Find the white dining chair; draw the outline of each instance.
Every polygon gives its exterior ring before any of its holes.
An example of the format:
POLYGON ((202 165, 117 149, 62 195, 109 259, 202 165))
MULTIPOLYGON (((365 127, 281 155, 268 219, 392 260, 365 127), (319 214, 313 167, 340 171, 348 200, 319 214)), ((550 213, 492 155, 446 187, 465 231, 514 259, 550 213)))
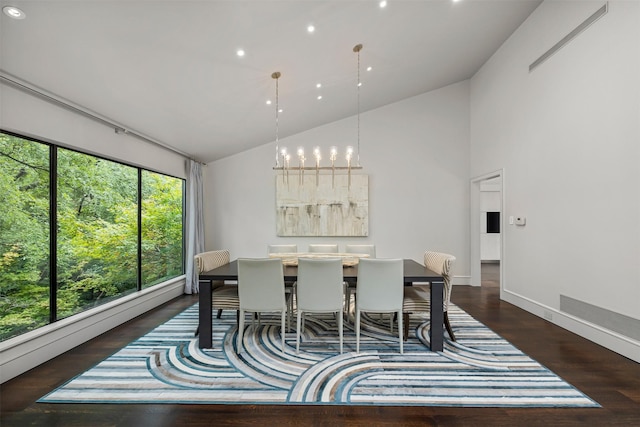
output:
POLYGON ((298 264, 298 270, 296 290, 297 316, 296 353, 299 353, 301 333, 304 329, 304 317, 306 313, 335 313, 338 325, 340 354, 343 352, 343 271, 341 258, 308 259, 300 258, 298 264))
MULTIPOLYGON (((297 253, 297 244, 274 244, 272 245, 268 245, 268 251, 267 255, 269 256, 272 254, 280 254, 297 253)), ((290 295, 288 296, 289 306, 289 312, 292 313, 293 311, 293 303, 294 305, 293 297, 294 293, 293 288, 295 284, 295 281, 285 281, 285 292, 290 295)))
MULTIPOLYGON (((452 288, 451 271, 456 258, 455 256, 445 253, 430 251, 426 251, 424 255, 424 261, 425 267, 442 276, 444 280, 443 293, 443 301, 444 323, 447 331, 452 341, 456 341, 448 316, 448 308, 450 301, 452 288)), ((430 313, 430 290, 429 286, 409 286, 404 289, 403 308, 403 321, 405 326, 404 337, 406 340, 408 336, 409 318, 410 313, 430 313)))
POLYGON ((313 253, 338 253, 338 244, 309 244, 308 248, 308 252, 313 253))
MULTIPOLYGON (((358 265, 356 297, 355 327, 356 331, 356 352, 359 352, 360 342, 361 312, 392 313, 397 315, 398 323, 398 335, 401 355, 403 351, 403 336, 402 317, 404 279, 403 259, 374 259, 362 258, 358 265)), ((393 334, 393 315, 390 315, 390 329, 393 334)))
POLYGON ((239 323, 237 348, 239 352, 243 344, 245 312, 255 313, 276 312, 281 312, 281 328, 282 352, 285 353, 285 321, 288 317, 288 299, 291 295, 285 293, 283 264, 281 259, 269 258, 260 258, 256 259, 240 258, 238 264, 239 323))
MULTIPOLYGON (((376 256, 375 245, 371 244, 346 244, 345 247, 345 253, 364 254, 369 255, 369 258, 375 258, 376 256)), ((355 294, 356 284, 346 284, 345 297, 345 312, 348 312, 350 307, 351 301, 351 295, 355 294)))
POLYGON ((345 253, 351 253, 364 254, 369 255, 369 258, 375 258, 376 254, 375 245, 371 244, 346 244, 345 247, 345 253))
POLYGON ((268 254, 283 253, 294 253, 298 252, 297 248, 297 244, 278 244, 274 245, 268 245, 268 254))

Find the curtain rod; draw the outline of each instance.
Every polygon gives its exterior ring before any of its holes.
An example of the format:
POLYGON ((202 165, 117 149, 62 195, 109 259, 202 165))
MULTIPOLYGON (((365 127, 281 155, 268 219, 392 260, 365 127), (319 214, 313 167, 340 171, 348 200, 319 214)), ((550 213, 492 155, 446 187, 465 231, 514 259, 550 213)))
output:
POLYGON ((40 98, 51 103, 62 107, 67 110, 96 121, 108 127, 112 127, 117 134, 124 134, 132 136, 180 155, 188 159, 195 160, 192 155, 186 153, 167 144, 156 140, 117 123, 96 113, 54 94, 25 81, 0 69, 0 79, 6 83, 22 91, 40 98))

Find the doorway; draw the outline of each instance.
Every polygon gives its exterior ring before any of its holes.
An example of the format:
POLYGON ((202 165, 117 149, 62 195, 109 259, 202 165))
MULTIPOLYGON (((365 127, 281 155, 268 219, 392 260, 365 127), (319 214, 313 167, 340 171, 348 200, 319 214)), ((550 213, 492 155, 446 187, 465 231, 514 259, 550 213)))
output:
POLYGON ((498 288, 502 292, 504 281, 504 267, 505 263, 504 254, 504 170, 499 170, 471 179, 471 234, 470 238, 471 248, 470 260, 471 264, 471 285, 498 288))

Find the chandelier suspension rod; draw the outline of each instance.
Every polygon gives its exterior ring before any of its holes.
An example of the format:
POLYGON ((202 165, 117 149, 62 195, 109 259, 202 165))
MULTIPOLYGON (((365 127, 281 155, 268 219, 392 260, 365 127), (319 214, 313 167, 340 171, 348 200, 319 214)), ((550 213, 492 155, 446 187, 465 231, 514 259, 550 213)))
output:
POLYGON ((360 166, 360 89, 361 85, 360 72, 360 52, 364 46, 361 44, 357 44, 352 50, 357 53, 357 145, 356 162, 357 166, 360 166))
POLYGON ((279 167, 279 108, 279 77, 281 76, 281 72, 275 71, 277 72, 272 73, 271 77, 276 80, 276 97, 275 101, 276 105, 275 111, 276 131, 276 141, 275 159, 276 167, 279 167))

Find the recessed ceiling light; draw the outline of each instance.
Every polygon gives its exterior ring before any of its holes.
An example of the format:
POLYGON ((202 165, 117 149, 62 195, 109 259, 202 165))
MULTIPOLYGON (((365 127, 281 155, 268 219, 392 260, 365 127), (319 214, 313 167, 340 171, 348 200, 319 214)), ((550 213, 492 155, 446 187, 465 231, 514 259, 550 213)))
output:
POLYGON ((307 27, 307 31, 310 33, 312 33, 316 30, 315 29, 314 25, 310 25, 307 27))
POLYGON ((387 1, 385 0, 383 0, 379 2, 379 7, 381 8, 385 8, 387 5, 387 1))
POLYGON ((245 51, 242 49, 238 49, 236 53, 238 57, 244 57, 245 55, 245 51))
POLYGON ((14 19, 23 19, 27 16, 26 15, 22 10, 16 7, 12 6, 7 6, 3 7, 3 12, 8 16, 14 19))
POLYGON ((368 67, 367 67, 366 71, 371 71, 372 69, 372 67, 370 66, 368 67))
POLYGON ((316 86, 316 88, 321 88, 322 86, 322 84, 321 83, 317 83, 316 86))

